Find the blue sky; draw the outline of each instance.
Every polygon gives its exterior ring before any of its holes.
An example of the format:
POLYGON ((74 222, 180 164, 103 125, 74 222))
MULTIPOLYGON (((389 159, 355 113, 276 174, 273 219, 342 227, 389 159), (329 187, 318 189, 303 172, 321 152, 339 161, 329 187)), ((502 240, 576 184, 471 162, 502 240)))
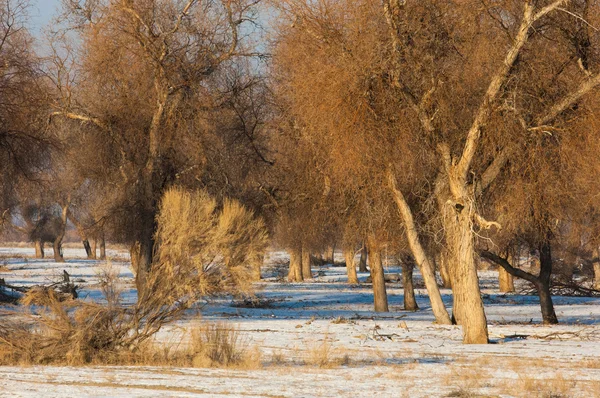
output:
POLYGON ((60 0, 32 0, 31 2, 32 6, 30 10, 31 21, 31 25, 34 31, 34 33, 38 33, 41 29, 47 25, 60 9, 60 0))

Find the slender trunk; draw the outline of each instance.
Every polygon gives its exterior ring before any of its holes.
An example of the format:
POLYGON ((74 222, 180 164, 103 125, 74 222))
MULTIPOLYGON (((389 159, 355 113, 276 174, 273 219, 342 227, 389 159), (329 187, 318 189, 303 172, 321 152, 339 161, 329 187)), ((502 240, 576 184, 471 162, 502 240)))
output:
POLYGON ((452 282, 450 272, 448 265, 448 261, 447 254, 443 250, 438 256, 438 262, 437 260, 440 276, 442 280, 443 287, 448 288, 452 288, 452 282))
POLYGON ((540 271, 538 279, 539 282, 536 285, 539 296, 543 322, 545 324, 557 324, 558 320, 554 310, 554 308, 550 290, 550 279, 552 272, 552 265, 551 246, 548 240, 541 245, 539 250, 540 254, 540 271))
POLYGON ((91 249, 92 253, 92 257, 93 259, 97 259, 97 254, 98 238, 94 238, 93 242, 92 240, 92 245, 91 249))
POLYGON ((363 243, 360 254, 359 268, 359 272, 368 272, 367 263, 367 259, 368 253, 367 249, 366 244, 363 243))
POLYGON ((57 262, 65 262, 62 252, 62 237, 56 239, 53 243, 54 261, 57 262))
POLYGON ((373 287, 374 297, 374 310, 377 312, 389 312, 388 305, 383 265, 381 259, 381 250, 374 237, 369 237, 369 241, 368 246, 370 262, 370 270, 373 287))
POLYGON ((106 260, 106 244, 104 232, 102 232, 100 238, 100 244, 99 259, 102 260, 106 260))
POLYGON ((403 277, 404 301, 404 309, 407 311, 417 311, 419 308, 416 302, 414 290, 413 275, 414 263, 408 259, 403 259, 401 264, 403 277))
POLYGON ((62 241, 65 234, 68 214, 68 210, 70 205, 70 198, 62 205, 61 216, 60 220, 61 224, 57 235, 53 243, 54 259, 57 262, 65 262, 62 252, 62 241))
POLYGON ((260 281, 262 278, 261 272, 262 266, 264 262, 264 255, 265 254, 261 255, 259 260, 255 265, 253 271, 253 280, 256 281, 260 281))
POLYGON ((311 265, 311 260, 310 251, 305 248, 302 248, 302 264, 301 266, 302 276, 304 280, 313 278, 312 274, 311 265))
POLYGON ((600 290, 600 248, 596 247, 594 251, 593 258, 593 267, 594 277, 593 288, 597 290, 600 290))
POLYGON ((44 242, 41 240, 36 240, 35 243, 35 258, 42 259, 43 259, 45 255, 44 252, 44 242))
MULTIPOLYGON (((155 248, 155 241, 154 237, 156 229, 156 208, 148 208, 141 211, 140 222, 138 226, 138 235, 135 244, 136 249, 132 256, 136 256, 135 262, 137 267, 136 274, 136 285, 138 292, 138 301, 146 294, 146 290, 148 279, 148 275, 150 271, 153 260, 155 248)), ((101 258, 102 256, 102 247, 101 249, 101 258)))
POLYGON ((354 257, 355 257, 354 247, 349 246, 344 248, 344 256, 346 265, 348 280, 348 284, 357 284, 359 283, 356 270, 356 266, 354 257))
POLYGON ((500 292, 505 293, 511 293, 515 292, 514 281, 514 277, 510 274, 503 268, 499 266, 498 270, 499 276, 499 288, 500 292))
POLYGON ((334 264, 335 260, 334 256, 335 250, 335 243, 327 248, 325 258, 325 262, 329 264, 334 264))
POLYGON ((454 301, 454 316, 458 324, 463 326, 463 343, 468 344, 484 344, 488 343, 487 321, 480 292, 476 265, 474 257, 474 235, 472 227, 472 206, 470 201, 465 201, 465 205, 453 206, 446 204, 444 208, 444 224, 446 236, 446 243, 448 250, 454 301))
POLYGON ((429 296, 433 312, 437 323, 442 324, 451 324, 451 321, 441 296, 435 277, 434 269, 420 241, 412 213, 412 212, 401 191, 397 189, 395 177, 390 169, 388 176, 391 190, 398 209, 406 229, 406 234, 411 251, 424 280, 429 296))
POLYGON ((295 249, 290 249, 288 250, 290 257, 290 263, 288 277, 289 282, 299 282, 303 281, 302 268, 302 259, 301 250, 295 249))
POLYGON ((93 254, 92 249, 91 247, 88 239, 84 239, 83 238, 82 243, 86 252, 87 259, 94 259, 95 257, 93 254))

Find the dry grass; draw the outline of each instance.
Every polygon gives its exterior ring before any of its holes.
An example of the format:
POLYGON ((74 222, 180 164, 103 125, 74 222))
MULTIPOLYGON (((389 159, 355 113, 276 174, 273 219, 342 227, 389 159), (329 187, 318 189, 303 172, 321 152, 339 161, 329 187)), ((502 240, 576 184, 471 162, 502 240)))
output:
POLYGON ((342 350, 341 348, 334 348, 331 343, 329 338, 326 336, 323 341, 314 346, 308 348, 304 358, 304 364, 311 366, 315 366, 321 368, 332 368, 342 366, 348 366, 351 362, 350 355, 342 350))
POLYGON ((256 369, 262 367, 261 354, 258 349, 248 349, 247 344, 240 334, 238 329, 222 322, 205 324, 198 329, 192 331, 191 342, 191 351, 190 353, 192 365, 196 367, 232 367, 246 369, 256 369))
POLYGON ((566 398, 572 396, 572 393, 576 385, 575 381, 566 379, 561 375, 556 375, 551 378, 537 378, 528 374, 526 375, 520 375, 516 381, 508 383, 503 387, 509 394, 515 394, 519 397, 546 398, 566 398))

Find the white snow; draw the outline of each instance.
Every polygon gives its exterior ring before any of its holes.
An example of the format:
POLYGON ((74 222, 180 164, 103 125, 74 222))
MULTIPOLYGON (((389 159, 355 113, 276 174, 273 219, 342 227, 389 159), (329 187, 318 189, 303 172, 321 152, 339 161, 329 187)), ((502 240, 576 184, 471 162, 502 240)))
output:
MULTIPOLYGON (((203 321, 227 321, 239 327, 248 348, 261 350, 263 366, 258 370, 204 369, 140 367, 0 367, 0 392, 6 397, 125 396, 213 397, 218 396, 303 397, 389 397, 393 396, 424 397, 446 396, 585 397, 600 396, 600 298, 554 297, 560 325, 542 326, 537 296, 498 293, 496 271, 483 271, 480 275, 492 345, 462 345, 460 327, 435 325, 425 289, 417 289, 418 312, 407 312, 402 310, 402 288, 397 284, 388 284, 388 292, 391 312, 384 314, 372 312, 372 294, 370 285, 353 286, 346 284, 345 267, 314 267, 315 280, 300 284, 283 282, 285 253, 275 252, 270 257, 264 272, 265 280, 257 284, 257 296, 270 302, 269 308, 244 308, 236 306, 230 298, 215 299, 203 306, 201 318, 194 312, 159 333, 157 340, 167 345, 185 338, 188 330, 203 321), (329 347, 331 358, 349 358, 347 365, 323 369, 302 363, 311 352, 324 346, 329 347)), ((84 250, 65 249, 66 263, 32 259, 33 249, 24 248, 1 248, 0 261, 7 268, 0 275, 8 284, 23 285, 55 281, 65 269, 81 287, 81 297, 86 300, 101 300, 97 279, 104 262, 84 259, 84 250)), ((109 256, 119 256, 108 263, 118 271, 124 290, 124 302, 134 303, 136 294, 126 252, 109 251, 109 256)), ((444 300, 450 308, 452 299, 449 290, 442 290, 444 300)), ((401 272, 396 267, 388 267, 387 272, 401 272)), ((422 286, 420 276, 416 273, 416 285, 422 286)), ((358 274, 363 282, 368 274, 358 274)))

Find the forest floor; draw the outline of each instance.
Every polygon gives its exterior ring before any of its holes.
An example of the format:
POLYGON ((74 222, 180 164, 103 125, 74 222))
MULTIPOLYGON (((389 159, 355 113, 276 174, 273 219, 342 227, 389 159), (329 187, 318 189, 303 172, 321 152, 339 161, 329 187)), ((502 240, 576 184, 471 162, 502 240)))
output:
MULTIPOLYGON (((313 268, 314 280, 299 284, 285 282, 285 253, 273 252, 264 271, 264 281, 257 284, 257 302, 253 306, 227 298, 212 299, 157 334, 156 342, 165 346, 184 344, 189 330, 207 322, 222 322, 239 330, 244 349, 257 353, 253 368, 195 368, 128 366, 48 367, 33 366, 0 367, 0 394, 7 397, 81 397, 85 396, 120 397, 154 396, 173 397, 455 397, 600 397, 600 298, 554 296, 559 326, 542 326, 538 298, 530 294, 499 294, 496 271, 481 271, 480 277, 492 345, 462 345, 460 327, 436 325, 420 276, 415 271, 419 312, 403 311, 403 293, 400 284, 387 284, 391 312, 382 314, 373 313, 371 284, 347 285, 344 267, 326 266, 313 268)), ((33 250, 28 248, 0 248, 0 277, 14 285, 46 284, 60 279, 64 269, 81 288, 80 297, 84 300, 102 301, 98 281, 100 270, 107 262, 83 259, 83 250, 65 249, 66 263, 32 259, 33 250)), ((124 302, 134 303, 136 294, 126 252, 109 251, 109 266, 118 270, 124 302)), ((5 304, 0 313, 0 322, 14 315, 14 308, 5 304)), ((442 289, 444 301, 450 308, 452 298, 449 290, 442 289)), ((385 272, 398 273, 398 268, 391 266, 385 272)), ((528 287, 519 281, 516 290, 528 287)), ((362 282, 368 274, 359 274, 362 282)))

